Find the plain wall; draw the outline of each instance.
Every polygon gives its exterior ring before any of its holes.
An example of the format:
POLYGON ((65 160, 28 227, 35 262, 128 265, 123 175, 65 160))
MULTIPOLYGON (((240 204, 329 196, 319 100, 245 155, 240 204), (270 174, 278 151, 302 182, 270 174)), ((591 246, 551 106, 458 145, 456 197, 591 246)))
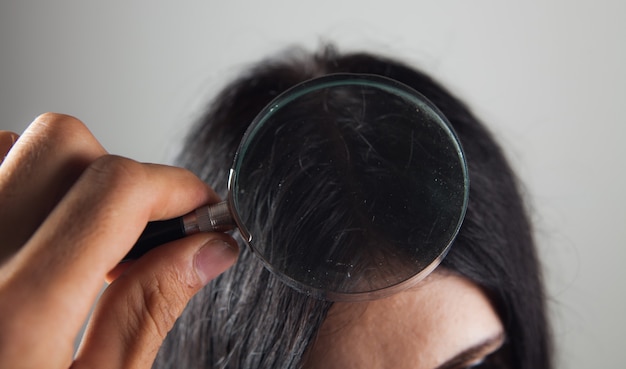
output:
POLYGON ((0 128, 21 132, 34 117, 45 111, 65 112, 83 119, 110 152, 143 161, 169 162, 189 126, 203 110, 203 105, 220 86, 252 62, 294 44, 315 50, 323 41, 332 41, 342 50, 366 50, 399 57, 437 77, 464 99, 498 136, 524 182, 546 271, 560 367, 576 369, 623 366, 626 356, 623 345, 626 328, 626 268, 622 268, 626 255, 625 165, 626 37, 626 2, 605 0, 589 1, 396 1, 319 0, 311 1, 120 1, 94 2, 78 1, 2 1, 0 10, 0 128))

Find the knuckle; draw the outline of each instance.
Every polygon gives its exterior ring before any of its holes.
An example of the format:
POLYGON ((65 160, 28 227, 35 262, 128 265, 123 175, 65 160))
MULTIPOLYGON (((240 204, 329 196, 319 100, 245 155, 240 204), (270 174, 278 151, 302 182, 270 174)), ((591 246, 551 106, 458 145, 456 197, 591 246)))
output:
POLYGON ((64 122, 71 123, 73 122, 83 124, 80 120, 73 116, 59 113, 51 112, 47 112, 38 116, 35 121, 42 123, 53 125, 54 124, 59 124, 64 122))
POLYGON ((44 132, 46 136, 62 139, 67 137, 71 137, 73 135, 67 134, 76 131, 84 131, 86 128, 83 122, 75 117, 68 115, 48 112, 40 115, 34 120, 35 128, 44 132))
POLYGON ((103 149, 84 123, 80 120, 73 116, 55 113, 44 113, 36 118, 25 133, 27 143, 34 149, 46 154, 55 152, 61 149, 72 152, 78 150, 88 157, 96 157, 105 153, 103 149))
POLYGON ((59 147, 71 147, 76 138, 82 137, 87 128, 84 125, 81 121, 74 117, 55 113, 44 113, 36 118, 24 133, 20 139, 24 152, 28 154, 29 160, 34 161, 46 156, 55 151, 59 147))
POLYGON ((109 190, 114 190, 123 189, 126 191, 131 191, 139 186, 142 182, 145 176, 143 169, 141 164, 133 160, 114 155, 104 155, 96 160, 89 166, 88 170, 91 176, 95 177, 95 182, 109 190))

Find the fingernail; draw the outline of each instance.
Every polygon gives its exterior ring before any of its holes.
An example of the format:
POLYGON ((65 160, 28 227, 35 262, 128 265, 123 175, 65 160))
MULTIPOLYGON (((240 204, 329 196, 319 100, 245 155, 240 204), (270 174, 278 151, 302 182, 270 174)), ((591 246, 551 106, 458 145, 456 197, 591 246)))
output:
POLYGON ((203 246, 196 254, 194 258, 194 267, 203 285, 206 284, 230 267, 236 260, 238 255, 238 250, 225 241, 219 240, 212 240, 203 246))

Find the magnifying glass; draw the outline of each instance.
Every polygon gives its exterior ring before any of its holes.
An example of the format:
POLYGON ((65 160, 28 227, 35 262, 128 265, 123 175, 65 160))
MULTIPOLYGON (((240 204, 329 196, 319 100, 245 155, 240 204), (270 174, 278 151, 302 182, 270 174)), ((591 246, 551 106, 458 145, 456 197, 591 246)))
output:
POLYGON ((406 85, 381 76, 352 74, 333 74, 304 82, 283 93, 263 109, 249 126, 236 153, 230 174, 227 201, 203 207, 180 218, 150 223, 126 259, 136 258, 156 246, 197 232, 226 231, 236 227, 246 242, 267 268, 293 288, 317 298, 334 301, 360 301, 383 297, 413 285, 430 273, 444 258, 459 230, 467 208, 469 189, 467 166, 459 140, 443 114, 423 96, 406 85))

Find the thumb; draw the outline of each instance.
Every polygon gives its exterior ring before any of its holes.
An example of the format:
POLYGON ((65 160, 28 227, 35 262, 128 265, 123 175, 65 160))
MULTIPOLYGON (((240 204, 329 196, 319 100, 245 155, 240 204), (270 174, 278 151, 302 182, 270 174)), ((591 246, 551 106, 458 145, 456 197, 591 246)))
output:
POLYGON ((235 240, 220 232, 194 235, 162 246, 153 250, 135 262, 105 290, 97 305, 72 368, 150 368, 165 337, 193 295, 204 285, 231 266, 237 260, 238 248, 235 240))

